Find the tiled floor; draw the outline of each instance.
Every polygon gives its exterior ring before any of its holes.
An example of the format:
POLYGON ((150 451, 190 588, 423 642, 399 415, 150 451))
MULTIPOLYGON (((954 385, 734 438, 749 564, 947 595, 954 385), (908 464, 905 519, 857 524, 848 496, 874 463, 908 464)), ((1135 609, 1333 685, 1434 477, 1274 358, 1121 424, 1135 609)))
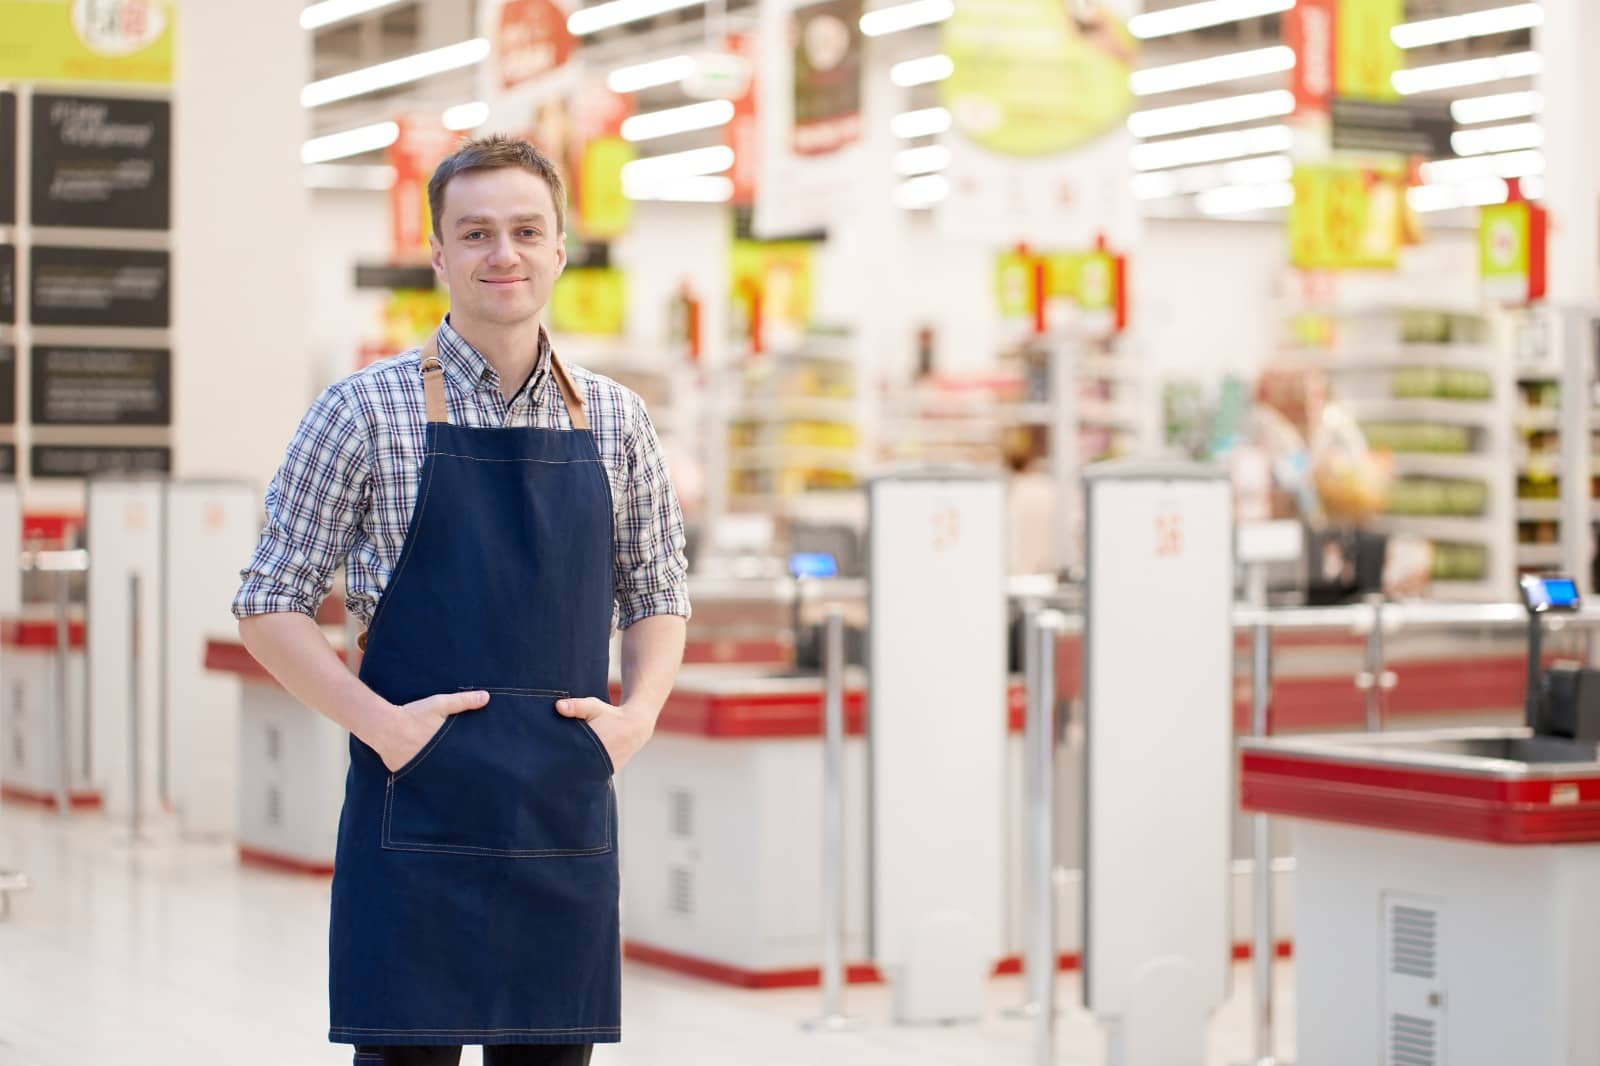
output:
MULTIPOLYGON (((136 842, 95 814, 68 819, 27 808, 0 805, 0 866, 25 869, 35 886, 16 897, 11 921, 0 923, 0 1066, 331 1066, 350 1062, 349 1050, 325 1044, 325 934, 329 888, 323 879, 241 869, 228 845, 157 840, 136 842)), ((747 992, 695 981, 646 967, 629 966, 624 975, 624 1044, 597 1050, 595 1066, 980 1066, 1032 1063, 1028 1023, 1001 1014, 1023 994, 1018 978, 996 979, 991 986, 992 1016, 978 1025, 905 1029, 888 1024, 888 992, 882 988, 851 988, 848 1007, 868 1024, 858 1033, 813 1035, 799 1026, 820 1007, 817 991, 747 992)), ((1235 969, 1235 994, 1213 1024, 1207 1066, 1246 1061, 1249 1049, 1249 970, 1235 969)), ((1104 1061, 1098 1024, 1078 1005, 1063 1010, 1058 1037, 1059 1063, 1080 1066, 1104 1061)), ((1292 1051, 1292 968, 1279 964, 1280 1055, 1292 1051)), ((1061 980, 1060 1003, 1076 1004, 1077 982, 1070 974, 1061 980)), ((463 1062, 478 1064, 478 1052, 469 1050, 463 1062)))

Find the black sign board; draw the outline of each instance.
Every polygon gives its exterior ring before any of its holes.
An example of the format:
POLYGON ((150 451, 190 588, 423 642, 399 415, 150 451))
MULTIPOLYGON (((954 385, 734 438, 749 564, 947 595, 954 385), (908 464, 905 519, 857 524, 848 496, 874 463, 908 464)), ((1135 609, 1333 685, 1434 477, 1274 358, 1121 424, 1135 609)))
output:
POLYGON ((11 324, 16 322, 15 287, 16 263, 15 247, 11 245, 0 245, 0 323, 11 324))
POLYGON ((0 225, 12 225, 16 224, 17 162, 21 157, 20 147, 17 142, 17 98, 13 92, 0 93, 0 225))
POLYGON ((31 353, 30 412, 34 425, 151 426, 171 424, 171 350, 148 348, 33 346, 31 353))
POLYGON ((15 347, 9 344, 0 344, 0 425, 14 425, 16 420, 16 370, 15 347))
POLYGON ((1424 100, 1384 101, 1343 98, 1335 98, 1332 107, 1332 141, 1334 149, 1381 152, 1429 158, 1453 156, 1451 137, 1456 128, 1449 102, 1424 100))
POLYGON ((31 449, 30 466, 32 476, 38 478, 76 478, 105 473, 171 473, 172 451, 169 447, 135 446, 37 445, 31 449))
POLYGON ((11 478, 15 477, 17 467, 16 456, 16 446, 12 444, 0 444, 0 476, 11 478))
POLYGON ((386 265, 356 264, 355 283, 357 289, 409 290, 433 290, 437 281, 432 265, 386 265))
POLYGON ((169 228, 171 183, 171 110, 168 101, 36 94, 32 103, 31 223, 36 226, 58 226, 161 230, 169 228))
POLYGON ((31 256, 30 300, 32 323, 41 326, 110 326, 164 328, 169 325, 170 285, 170 255, 164 251, 34 246, 31 256))

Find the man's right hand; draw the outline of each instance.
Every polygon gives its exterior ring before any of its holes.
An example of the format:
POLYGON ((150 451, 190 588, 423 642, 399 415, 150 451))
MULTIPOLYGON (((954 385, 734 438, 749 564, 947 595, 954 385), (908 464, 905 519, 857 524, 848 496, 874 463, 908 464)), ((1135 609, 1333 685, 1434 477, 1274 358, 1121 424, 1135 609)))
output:
POLYGON ((398 771, 422 751, 443 726, 449 716, 484 707, 489 702, 489 693, 480 690, 436 695, 392 708, 394 713, 387 718, 380 736, 374 738, 376 743, 369 743, 391 773, 398 771))

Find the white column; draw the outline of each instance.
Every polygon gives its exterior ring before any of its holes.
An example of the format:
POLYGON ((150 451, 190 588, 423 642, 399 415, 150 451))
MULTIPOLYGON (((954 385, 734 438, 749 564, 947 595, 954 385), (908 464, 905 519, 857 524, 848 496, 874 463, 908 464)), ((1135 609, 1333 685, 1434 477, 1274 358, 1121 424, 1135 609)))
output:
POLYGON ((1592 105, 1600 94, 1600 66, 1594 59, 1600 52, 1600 9, 1590 0, 1544 0, 1545 22, 1535 33, 1535 45, 1544 57, 1544 72, 1537 85, 1544 98, 1545 155, 1547 159, 1545 205, 1550 210, 1549 297, 1552 303, 1600 303, 1600 139, 1595 138, 1592 105))
POLYGON ((305 339, 307 198, 298 153, 309 123, 297 100, 309 68, 309 35, 298 25, 297 6, 273 3, 221 3, 186 0, 179 5, 174 100, 173 266, 174 440, 176 474, 244 477, 264 485, 281 459, 286 442, 317 385, 305 339))

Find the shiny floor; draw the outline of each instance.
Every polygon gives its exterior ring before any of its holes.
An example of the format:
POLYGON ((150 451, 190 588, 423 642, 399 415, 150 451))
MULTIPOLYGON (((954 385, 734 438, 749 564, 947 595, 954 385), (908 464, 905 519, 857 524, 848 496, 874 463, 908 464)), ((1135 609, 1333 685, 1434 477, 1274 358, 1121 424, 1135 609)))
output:
MULTIPOLYGON (((325 1043, 325 932, 329 892, 325 879, 240 868, 227 844, 181 842, 157 831, 137 841, 96 813, 68 818, 25 807, 0 805, 0 867, 26 871, 34 887, 15 896, 10 920, 0 922, 0 1066, 331 1066, 350 1063, 350 1050, 325 1043)), ((1004 1015, 1023 995, 1018 977, 991 982, 991 1017, 977 1025, 908 1028, 889 1025, 889 994, 883 987, 851 988, 847 1008, 866 1023, 859 1032, 810 1034, 800 1026, 820 1008, 816 990, 743 992, 632 964, 624 971, 624 1044, 598 1049, 595 1066, 990 1066, 1033 1063, 1029 1023, 1004 1015)), ((1216 1018, 1209 1039, 1207 1066, 1244 1062, 1251 1056, 1249 968, 1239 965, 1234 974, 1235 995, 1216 1018)), ((1077 1066, 1104 1062, 1104 1044, 1096 1021, 1077 1004, 1077 980, 1063 976, 1057 1062, 1077 1066)), ((1292 967, 1278 965, 1279 1055, 1292 1058, 1292 967)), ((462 1062, 479 1064, 478 1051, 469 1049, 462 1062)))

